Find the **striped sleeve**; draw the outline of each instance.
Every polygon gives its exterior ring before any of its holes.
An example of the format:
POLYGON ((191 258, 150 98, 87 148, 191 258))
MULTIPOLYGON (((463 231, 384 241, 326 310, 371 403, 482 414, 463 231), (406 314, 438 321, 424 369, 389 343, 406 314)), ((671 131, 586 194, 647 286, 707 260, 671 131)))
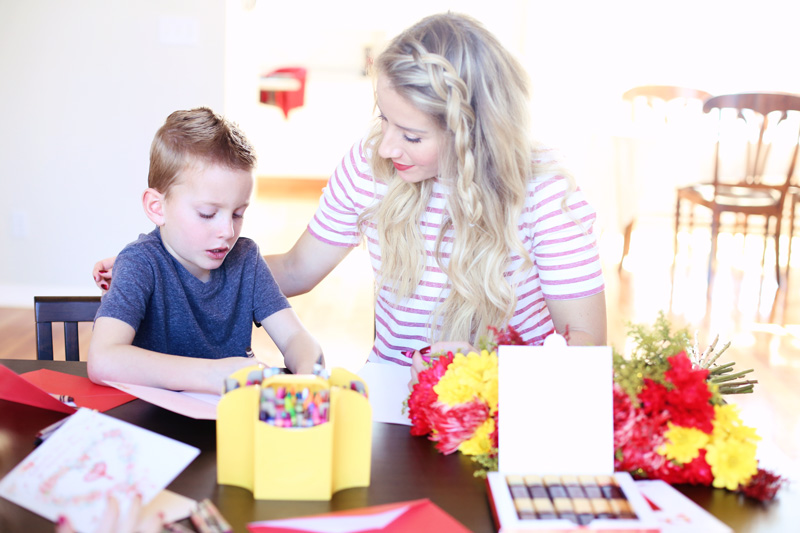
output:
POLYGON ((528 247, 537 265, 542 291, 546 299, 573 299, 587 297, 605 290, 597 242, 593 231, 596 214, 579 189, 567 195, 568 181, 559 175, 535 181, 529 194, 532 198, 523 217, 527 229, 528 247), (566 195, 567 212, 561 208, 566 195))
POLYGON ((334 171, 323 191, 318 208, 308 226, 309 232, 321 241, 332 245, 354 247, 361 243, 362 235, 357 224, 359 216, 370 203, 380 198, 376 188, 368 162, 363 140, 354 145, 334 171))

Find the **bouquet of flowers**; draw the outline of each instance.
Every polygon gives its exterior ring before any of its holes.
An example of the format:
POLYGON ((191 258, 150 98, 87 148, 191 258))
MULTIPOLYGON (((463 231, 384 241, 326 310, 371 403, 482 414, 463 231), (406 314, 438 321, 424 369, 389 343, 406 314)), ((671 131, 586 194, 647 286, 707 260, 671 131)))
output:
MULTIPOLYGON (((757 433, 742 423, 736 406, 725 403, 723 395, 752 392, 755 381, 742 378, 752 370, 733 372, 734 362, 716 366, 716 361, 729 345, 715 351, 716 341, 701 354, 684 329, 673 333, 662 312, 652 328, 632 326, 629 334, 634 346, 633 353, 627 358, 614 351, 614 430, 615 468, 641 478, 662 479, 670 483, 693 483, 734 490, 760 500, 770 500, 786 480, 759 467, 756 458, 757 433)), ((444 455, 459 451, 479 464, 476 476, 485 476, 487 470, 497 470, 498 394, 497 345, 526 344, 516 331, 510 327, 504 330, 489 328, 493 340, 481 339, 478 351, 465 354, 452 352, 435 357, 420 374, 406 403, 414 435, 427 435, 444 455)))
POLYGON ((759 467, 756 455, 758 437, 754 428, 743 425, 736 406, 725 401, 723 395, 749 393, 757 382, 743 377, 753 369, 733 373, 734 362, 721 365, 715 363, 729 345, 715 352, 717 339, 702 353, 690 341, 686 330, 671 331, 671 327, 662 312, 652 327, 632 326, 628 334, 634 347, 629 358, 614 352, 614 430, 615 470, 629 472, 636 477, 664 480, 673 484, 684 483, 697 484, 737 491, 762 501, 772 499, 785 479, 759 467))

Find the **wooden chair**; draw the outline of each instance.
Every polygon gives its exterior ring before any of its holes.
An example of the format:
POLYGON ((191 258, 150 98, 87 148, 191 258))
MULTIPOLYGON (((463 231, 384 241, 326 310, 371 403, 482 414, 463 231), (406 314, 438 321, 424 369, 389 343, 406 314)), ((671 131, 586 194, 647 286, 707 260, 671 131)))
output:
POLYGON ((732 213, 744 218, 743 230, 746 237, 749 217, 755 215, 765 218, 764 249, 762 255, 762 271, 764 266, 768 237, 774 236, 776 280, 780 286, 779 248, 782 212, 793 172, 797 161, 800 126, 795 111, 800 111, 800 95, 777 93, 744 93, 715 96, 704 103, 704 112, 709 113, 716 110, 719 118, 713 179, 710 183, 699 183, 678 189, 675 216, 673 271, 677 254, 678 234, 681 223, 681 206, 684 201, 690 204, 689 229, 693 227, 693 212, 696 205, 709 210, 711 217, 711 247, 707 277, 707 297, 710 298, 716 264, 717 247, 722 213, 732 213), (787 157, 774 165, 776 151, 780 153, 783 149, 787 157), (734 158, 740 167, 732 174, 729 170, 734 158), (740 148, 733 151, 726 147, 731 144, 740 148), (771 221, 775 224, 770 232, 771 221))
POLYGON ((74 297, 53 297, 35 296, 34 301, 34 307, 36 327, 37 355, 37 360, 53 360, 54 354, 53 347, 52 322, 63 322, 65 339, 65 360, 70 361, 79 361, 78 322, 93 322, 102 298, 98 296, 74 297))
POLYGON ((789 206, 789 214, 788 229, 789 239, 787 249, 787 264, 785 276, 785 303, 788 303, 788 295, 789 279, 791 268, 792 241, 794 240, 795 232, 795 221, 797 208, 800 203, 800 186, 794 185, 789 186, 787 201, 789 206))
MULTIPOLYGON (((644 128, 657 127, 662 130, 679 121, 685 122, 689 116, 691 120, 702 115, 702 104, 713 95, 705 91, 693 88, 667 85, 648 85, 631 88, 622 95, 623 101, 630 103, 631 115, 630 120, 635 130, 644 128)), ((620 271, 623 263, 630 250, 631 235, 637 219, 637 214, 634 210, 629 221, 625 223, 623 234, 623 250, 618 267, 620 271)), ((646 175, 642 187, 647 187, 646 175)), ((680 131, 676 131, 674 135, 680 135, 680 131)))

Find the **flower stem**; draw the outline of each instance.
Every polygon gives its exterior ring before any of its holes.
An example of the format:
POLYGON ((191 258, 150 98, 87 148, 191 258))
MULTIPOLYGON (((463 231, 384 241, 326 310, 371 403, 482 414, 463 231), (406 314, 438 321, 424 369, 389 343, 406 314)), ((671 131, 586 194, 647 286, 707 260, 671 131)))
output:
POLYGON ((728 375, 716 377, 711 380, 712 383, 718 384, 734 380, 748 373, 753 372, 753 369, 750 369, 728 375))

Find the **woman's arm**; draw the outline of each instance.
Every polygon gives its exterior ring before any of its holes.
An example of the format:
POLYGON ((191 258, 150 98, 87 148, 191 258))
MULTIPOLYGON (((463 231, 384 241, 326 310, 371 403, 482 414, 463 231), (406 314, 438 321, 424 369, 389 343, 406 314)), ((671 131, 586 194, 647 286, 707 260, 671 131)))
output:
MULTIPOLYGON (((282 254, 268 255, 264 256, 276 281, 284 294, 289 297, 307 293, 312 289, 334 269, 347 255, 352 249, 351 247, 330 245, 319 240, 305 230, 295 244, 289 251, 282 254)), ((110 286, 112 279, 112 269, 117 257, 108 257, 94 264, 92 275, 97 286, 105 293, 110 286)))
POLYGON ((605 346, 607 342, 607 325, 605 299, 604 291, 584 298, 561 300, 545 299, 552 318, 556 331, 563 335, 568 330, 569 345, 576 346, 605 346))
POLYGON ((287 253, 263 256, 284 295, 290 297, 306 293, 312 289, 323 279, 345 258, 352 248, 345 246, 337 246, 325 243, 316 238, 306 229, 294 245, 287 253))
POLYGON ((293 309, 285 308, 271 315, 261 322, 265 330, 270 336, 283 355, 286 367, 295 374, 311 374, 317 361, 325 365, 322 350, 318 343, 309 333, 302 324, 293 309))
POLYGON ((225 377, 240 369, 254 364, 254 360, 243 357, 228 357, 220 359, 209 359, 169 355, 142 349, 131 344, 135 335, 135 330, 126 322, 110 317, 100 317, 95 322, 88 352, 88 375, 93 382, 101 384, 105 381, 118 381, 175 390, 183 390, 214 393, 220 393, 223 387, 225 377))

